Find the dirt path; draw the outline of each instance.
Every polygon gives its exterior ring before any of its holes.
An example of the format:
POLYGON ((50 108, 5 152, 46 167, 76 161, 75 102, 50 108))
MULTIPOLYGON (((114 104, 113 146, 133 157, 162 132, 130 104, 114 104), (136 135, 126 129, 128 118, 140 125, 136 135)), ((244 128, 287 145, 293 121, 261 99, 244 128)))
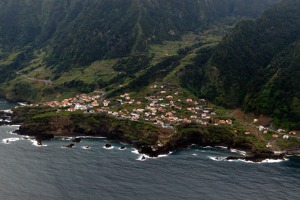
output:
POLYGON ((17 74, 22 75, 20 76, 24 77, 29 80, 33 81, 40 82, 44 83, 48 85, 52 85, 52 81, 51 80, 43 79, 38 79, 31 77, 28 76, 28 75, 20 73, 21 72, 17 72, 17 74))

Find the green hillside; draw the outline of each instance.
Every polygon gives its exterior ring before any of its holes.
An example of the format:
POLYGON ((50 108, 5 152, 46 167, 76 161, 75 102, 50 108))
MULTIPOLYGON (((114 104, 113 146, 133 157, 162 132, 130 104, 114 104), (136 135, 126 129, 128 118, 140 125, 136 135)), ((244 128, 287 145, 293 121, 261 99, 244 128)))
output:
MULTIPOLYGON (((119 85, 128 85, 125 90, 131 89, 131 85, 139 83, 143 76, 148 76, 149 71, 164 67, 155 66, 160 62, 164 61, 165 57, 176 55, 178 49, 193 45, 200 42, 196 38, 198 33, 206 30, 217 24, 224 27, 226 23, 231 25, 241 18, 258 16, 261 12, 277 0, 225 0, 221 2, 217 0, 189 0, 185 1, 173 0, 75 0, 62 1, 58 0, 2 0, 0 4, 0 88, 2 96, 12 100, 41 101, 56 98, 62 98, 73 95, 79 92, 90 92, 97 88, 105 88, 113 94, 117 93, 119 85)), ((194 55, 189 57, 181 55, 179 59, 184 59, 183 63, 190 62, 194 55)), ((161 75, 165 76, 177 66, 173 66, 161 75)), ((153 82, 154 73, 148 79, 147 84, 153 82)), ((184 50, 196 49, 196 46, 184 50)))
POLYGON ((212 51, 199 52, 198 57, 190 71, 182 79, 189 79, 191 73, 193 75, 187 87, 195 90, 197 95, 206 97, 212 100, 216 103, 229 107, 241 107, 246 111, 273 116, 277 124, 281 123, 292 128, 300 129, 299 118, 300 120, 299 110, 300 86, 299 61, 300 53, 299 49, 300 35, 300 1, 294 0, 286 0, 271 7, 256 20, 247 20, 239 23, 231 33, 225 37, 223 41, 212 51))
POLYGON ((80 93, 89 93, 97 89, 104 91, 109 98, 128 91, 136 96, 148 95, 150 85, 168 85, 178 89, 183 96, 193 96, 207 98, 216 104, 231 108, 240 107, 245 111, 274 117, 275 124, 282 124, 286 127, 299 129, 300 114, 299 77, 300 12, 300 2, 296 0, 285 0, 272 6, 278 0, 164 0, 65 0, 2 0, 0 5, 0 91, 2 96, 11 100, 37 102, 70 97, 80 93))

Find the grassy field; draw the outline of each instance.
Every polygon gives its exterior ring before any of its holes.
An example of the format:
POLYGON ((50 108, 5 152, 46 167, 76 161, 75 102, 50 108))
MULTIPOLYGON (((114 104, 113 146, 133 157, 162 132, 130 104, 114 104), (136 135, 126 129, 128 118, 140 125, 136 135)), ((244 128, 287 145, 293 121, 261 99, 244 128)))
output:
POLYGON ((3 53, 1 49, 0 52, 0 56, 1 54, 0 61, 0 65, 8 65, 12 63, 14 63, 12 62, 16 59, 20 52, 13 52, 7 55, 6 55, 4 51, 3 53), (2 55, 3 57, 1 60, 2 55))

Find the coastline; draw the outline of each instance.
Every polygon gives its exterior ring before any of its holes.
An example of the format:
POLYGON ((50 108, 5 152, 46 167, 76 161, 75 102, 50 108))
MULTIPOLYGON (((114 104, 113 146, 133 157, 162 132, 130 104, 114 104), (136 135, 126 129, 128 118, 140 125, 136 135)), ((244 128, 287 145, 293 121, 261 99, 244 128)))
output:
POLYGON ((214 147, 223 146, 228 149, 233 149, 246 152, 246 156, 228 157, 228 160, 236 160, 241 159, 256 162, 260 162, 266 159, 284 159, 287 154, 281 154, 277 155, 272 151, 265 148, 260 148, 247 139, 244 135, 237 135, 231 132, 230 128, 217 126, 200 126, 196 124, 184 124, 176 126, 175 130, 167 129, 150 124, 140 122, 125 120, 121 120, 102 114, 88 114, 80 113, 56 114, 49 114, 49 108, 29 108, 24 107, 14 110, 12 117, 12 123, 21 124, 16 133, 20 135, 26 135, 35 137, 39 144, 44 140, 48 140, 57 137, 104 137, 111 141, 116 141, 128 144, 137 149, 140 154, 144 154, 150 157, 157 157, 163 155, 167 155, 171 152, 183 150, 189 148, 193 145, 200 147, 210 146, 214 147))

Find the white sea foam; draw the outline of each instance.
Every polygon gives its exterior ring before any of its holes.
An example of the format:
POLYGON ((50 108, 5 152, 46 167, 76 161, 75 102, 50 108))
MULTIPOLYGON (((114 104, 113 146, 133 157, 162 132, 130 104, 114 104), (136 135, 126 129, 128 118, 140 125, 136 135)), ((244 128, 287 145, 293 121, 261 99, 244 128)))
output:
POLYGON ((244 155, 245 157, 246 153, 247 152, 239 150, 235 149, 230 149, 231 152, 241 154, 239 155, 244 155))
POLYGON ((226 157, 220 157, 208 156, 208 158, 212 159, 210 160, 219 161, 224 161, 226 157))
MULTIPOLYGON (((173 152, 172 151, 167 154, 163 154, 157 156, 159 157, 156 158, 166 157, 172 154, 173 152)), ((154 156, 153 158, 155 158, 154 156)))
POLYGON ((266 159, 261 162, 262 163, 278 163, 286 161, 288 161, 288 159, 266 159))
POLYGON ((58 137, 56 137, 61 139, 59 140, 68 141, 69 141, 73 139, 73 137, 58 137))
POLYGON ((227 147, 225 146, 215 146, 218 148, 227 149, 227 147))
POLYGON ((135 154, 140 155, 140 154, 137 149, 133 148, 133 151, 130 151, 135 154))
POLYGON ((196 156, 198 155, 195 153, 191 155, 196 156))
POLYGON ((89 146, 83 146, 80 148, 85 149, 91 149, 91 147, 89 146))
POLYGON ((278 163, 283 162, 289 160, 287 159, 266 159, 260 162, 247 161, 243 159, 240 159, 236 160, 229 160, 227 161, 234 162, 241 162, 248 163, 257 164, 272 163, 278 163))
POLYGON ((29 140, 33 143, 31 144, 38 147, 45 147, 48 145, 42 144, 43 145, 38 145, 38 141, 33 139, 29 140))
POLYGON ((13 127, 20 127, 22 125, 10 125, 13 127))
POLYGON ((260 162, 247 161, 243 159, 237 159, 231 160, 227 160, 226 157, 218 157, 208 156, 211 160, 218 161, 222 161, 235 162, 239 162, 250 163, 255 164, 270 163, 278 163, 283 162, 289 160, 287 159, 266 159, 260 162))
POLYGON ((20 140, 20 138, 4 138, 6 139, 2 139, 2 142, 6 144, 11 144, 9 143, 14 142, 20 140))
POLYGON ((144 161, 149 158, 151 157, 148 156, 143 154, 139 154, 141 155, 135 160, 142 161, 144 161), (143 158, 144 156, 144 160, 143 158))
POLYGON ((114 148, 114 146, 108 147, 103 146, 104 149, 109 149, 109 150, 114 148))
POLYGON ((10 109, 6 109, 8 110, 1 110, 2 112, 12 114, 14 112, 10 109))
POLYGON ((17 135, 19 134, 12 132, 14 131, 8 131, 7 133, 11 134, 12 135, 17 135))
POLYGON ((233 162, 241 162, 255 164, 259 164, 259 162, 248 161, 243 159, 229 160, 224 159, 224 161, 233 162))

